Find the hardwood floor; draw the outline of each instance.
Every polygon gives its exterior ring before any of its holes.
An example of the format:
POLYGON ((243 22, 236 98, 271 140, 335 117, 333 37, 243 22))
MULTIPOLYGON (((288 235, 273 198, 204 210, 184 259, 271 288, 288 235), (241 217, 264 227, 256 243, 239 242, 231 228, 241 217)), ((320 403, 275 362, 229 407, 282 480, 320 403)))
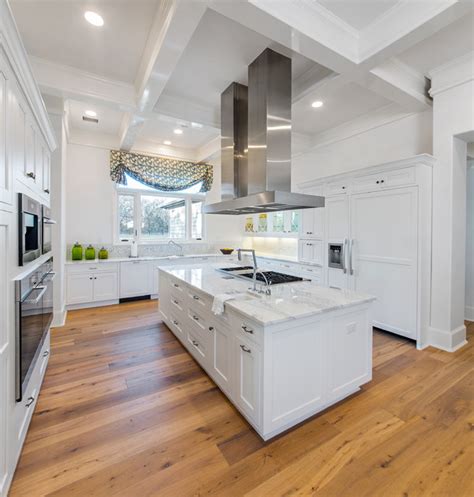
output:
POLYGON ((264 443, 249 426, 158 318, 156 302, 147 301, 69 312, 66 327, 53 331, 51 360, 11 490, 11 496, 146 497, 226 496, 409 497, 421 496, 452 497, 473 497, 473 346, 474 323, 469 324, 469 344, 453 354, 431 349, 419 352, 408 340, 379 332, 374 333, 374 379, 362 391, 274 440, 264 443))

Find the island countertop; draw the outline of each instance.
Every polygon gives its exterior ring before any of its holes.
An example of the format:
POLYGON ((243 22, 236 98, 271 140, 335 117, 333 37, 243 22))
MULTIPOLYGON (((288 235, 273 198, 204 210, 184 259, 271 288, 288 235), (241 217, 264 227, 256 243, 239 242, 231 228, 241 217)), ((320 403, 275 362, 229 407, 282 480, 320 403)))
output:
MULTIPOLYGON (((343 289, 336 289, 316 285, 310 282, 297 282, 272 286, 272 296, 256 296, 246 292, 252 284, 251 279, 247 281, 216 271, 223 265, 221 264, 197 264, 182 266, 164 267, 160 270, 169 274, 196 288, 213 298, 217 295, 236 295, 233 299, 225 301, 225 306, 234 310, 254 320, 263 325, 271 325, 333 311, 371 302, 375 300, 375 297, 343 289)), ((226 268, 236 264, 226 264, 226 268)))

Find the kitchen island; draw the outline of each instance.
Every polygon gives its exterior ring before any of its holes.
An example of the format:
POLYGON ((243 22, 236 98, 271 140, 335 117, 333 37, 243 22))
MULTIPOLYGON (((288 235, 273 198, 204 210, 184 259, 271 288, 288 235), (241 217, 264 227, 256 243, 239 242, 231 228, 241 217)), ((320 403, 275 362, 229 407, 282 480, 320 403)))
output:
POLYGON ((372 378, 372 330, 371 307, 375 298, 350 291, 321 287, 308 282, 292 283, 272 286, 272 295, 257 295, 247 291, 251 283, 218 271, 222 264, 198 264, 183 266, 164 267, 160 270, 159 285, 160 300, 159 309, 165 323, 264 440, 269 439, 357 391, 372 378), (212 312, 213 298, 225 294, 234 297, 225 301, 225 312, 217 315, 212 312))

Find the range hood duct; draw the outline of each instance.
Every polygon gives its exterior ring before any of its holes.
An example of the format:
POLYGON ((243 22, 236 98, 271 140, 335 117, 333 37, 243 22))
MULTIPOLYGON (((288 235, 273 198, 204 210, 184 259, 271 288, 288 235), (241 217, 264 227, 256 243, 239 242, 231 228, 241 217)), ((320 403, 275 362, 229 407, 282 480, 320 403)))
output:
POLYGON ((221 95, 221 125, 222 201, 204 206, 203 212, 209 214, 248 214, 311 208, 324 207, 324 197, 295 193, 291 193, 291 59, 267 48, 248 68, 248 87, 233 82, 221 95))

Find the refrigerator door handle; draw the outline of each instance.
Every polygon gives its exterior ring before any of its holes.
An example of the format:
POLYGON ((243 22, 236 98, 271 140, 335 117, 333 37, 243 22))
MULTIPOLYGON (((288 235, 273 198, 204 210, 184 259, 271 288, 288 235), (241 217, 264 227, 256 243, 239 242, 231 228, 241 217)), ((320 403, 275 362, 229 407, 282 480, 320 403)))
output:
POLYGON ((348 239, 346 238, 344 238, 343 245, 343 252, 341 260, 342 260, 342 265, 343 273, 346 274, 347 272, 347 268, 346 261, 347 253, 346 246, 347 248, 348 239))
POLYGON ((354 274, 353 265, 353 249, 354 239, 350 239, 349 244, 349 271, 350 275, 352 275, 354 274))

